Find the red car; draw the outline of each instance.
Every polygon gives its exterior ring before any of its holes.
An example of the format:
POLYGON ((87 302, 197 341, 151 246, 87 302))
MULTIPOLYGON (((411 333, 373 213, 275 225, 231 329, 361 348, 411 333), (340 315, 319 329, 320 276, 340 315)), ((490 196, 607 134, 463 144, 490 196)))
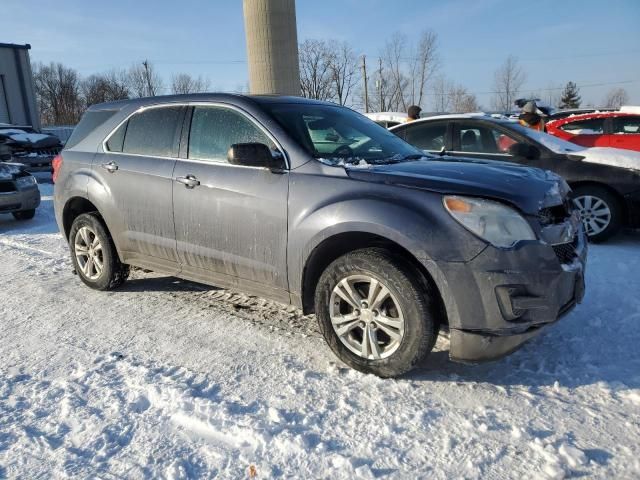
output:
POLYGON ((568 141, 587 147, 612 147, 640 151, 640 110, 636 113, 617 111, 615 112, 605 112, 574 115, 561 119, 549 122, 546 127, 548 133, 568 141))

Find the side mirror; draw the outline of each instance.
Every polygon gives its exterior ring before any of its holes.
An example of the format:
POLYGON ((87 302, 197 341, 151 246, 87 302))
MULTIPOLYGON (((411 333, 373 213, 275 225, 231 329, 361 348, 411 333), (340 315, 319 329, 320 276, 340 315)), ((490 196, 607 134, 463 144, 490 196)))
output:
POLYGON ((525 143, 518 142, 520 143, 515 143, 508 148, 508 153, 514 156, 519 157, 525 158, 530 160, 534 160, 540 158, 540 150, 536 147, 532 145, 525 143))
POLYGON ((227 154, 227 158, 230 164, 257 167, 262 167, 276 170, 284 168, 284 162, 282 158, 275 158, 270 149, 265 144, 259 143, 241 143, 232 145, 227 154))

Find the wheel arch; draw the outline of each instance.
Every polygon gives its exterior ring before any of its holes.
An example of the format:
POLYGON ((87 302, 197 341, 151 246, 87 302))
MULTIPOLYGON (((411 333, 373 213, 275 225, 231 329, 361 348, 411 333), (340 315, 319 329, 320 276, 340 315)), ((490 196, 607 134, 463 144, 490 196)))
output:
POLYGON ((441 291, 433 277, 427 269, 410 251, 398 243, 383 236, 374 233, 357 231, 337 233, 325 239, 316 246, 308 257, 303 270, 301 296, 303 312, 307 314, 314 312, 314 299, 317 282, 324 271, 332 262, 341 256, 353 251, 366 248, 382 248, 393 253, 395 257, 400 259, 414 271, 424 290, 435 293, 435 303, 436 313, 442 325, 448 323, 447 309, 441 291))
MULTIPOLYGON (((63 208, 62 215, 62 221, 65 239, 68 239, 72 224, 78 216, 85 213, 96 212, 102 217, 99 210, 91 201, 84 197, 76 196, 67 200, 63 208)), ((108 228, 105 224, 105 227, 108 232, 108 228)))

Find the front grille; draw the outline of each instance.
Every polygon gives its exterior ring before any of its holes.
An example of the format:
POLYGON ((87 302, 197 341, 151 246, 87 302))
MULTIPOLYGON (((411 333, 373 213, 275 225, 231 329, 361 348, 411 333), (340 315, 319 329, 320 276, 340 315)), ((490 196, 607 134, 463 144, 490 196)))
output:
POLYGON ((553 249, 560 263, 564 264, 568 264, 572 262, 576 256, 576 248, 573 241, 573 243, 569 243, 556 245, 553 246, 553 249))
POLYGON ((0 193, 4 193, 15 192, 16 188, 14 182, 10 181, 0 181, 0 193))
POLYGON ((15 158, 16 157, 26 157, 27 159, 37 157, 52 158, 59 154, 62 149, 61 147, 50 147, 50 148, 22 150, 14 150, 13 154, 15 158))

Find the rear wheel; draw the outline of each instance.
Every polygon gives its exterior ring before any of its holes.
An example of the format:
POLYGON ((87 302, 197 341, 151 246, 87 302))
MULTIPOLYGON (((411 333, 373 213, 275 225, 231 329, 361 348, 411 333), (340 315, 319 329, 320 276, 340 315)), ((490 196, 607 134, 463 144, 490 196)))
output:
POLYGON ((437 338, 439 322, 433 312, 430 295, 413 269, 383 249, 363 249, 346 254, 330 264, 322 275, 316 288, 315 307, 320 329, 333 352, 349 366, 360 371, 384 377, 397 376, 411 369, 430 352, 437 338))
POLYGON ((73 264, 77 273, 82 281, 90 287, 99 290, 109 290, 119 287, 127 278, 129 274, 129 266, 121 263, 111 237, 104 226, 99 216, 95 213, 81 214, 73 222, 69 236, 69 242, 73 264))
POLYGON ((578 208, 588 239, 594 242, 604 241, 614 235, 619 229, 622 223, 622 211, 619 200, 605 188, 595 185, 578 186, 573 192, 574 202, 578 208))
POLYGON ((12 214, 16 220, 28 220, 34 218, 36 211, 35 209, 29 209, 31 210, 26 210, 14 212, 12 214))

